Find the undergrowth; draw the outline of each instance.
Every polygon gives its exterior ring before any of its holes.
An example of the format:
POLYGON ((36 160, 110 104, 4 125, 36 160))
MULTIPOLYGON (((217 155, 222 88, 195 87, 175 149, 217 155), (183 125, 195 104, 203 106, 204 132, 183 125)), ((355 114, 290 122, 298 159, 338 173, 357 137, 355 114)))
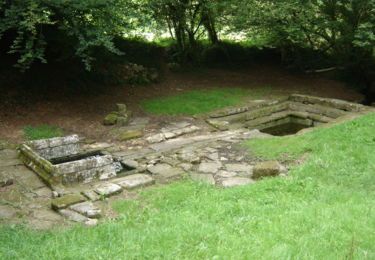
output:
POLYGON ((35 127, 30 125, 23 128, 24 134, 23 132, 23 136, 29 140, 47 139, 48 138, 59 137, 63 136, 63 132, 62 129, 56 126, 52 126, 44 124, 35 127))

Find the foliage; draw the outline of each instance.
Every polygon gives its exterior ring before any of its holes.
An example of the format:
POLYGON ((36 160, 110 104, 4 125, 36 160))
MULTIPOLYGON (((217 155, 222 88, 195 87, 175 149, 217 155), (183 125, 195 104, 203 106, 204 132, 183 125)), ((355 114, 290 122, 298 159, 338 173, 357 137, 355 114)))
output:
POLYGON ((307 49, 316 50, 321 53, 330 53, 335 59, 337 64, 345 65, 358 64, 365 59, 371 57, 373 51, 372 48, 375 42, 373 26, 375 26, 374 20, 375 14, 374 2, 370 0, 356 0, 352 1, 346 0, 303 0, 261 1, 255 0, 249 1, 241 0, 237 0, 232 10, 233 20, 233 26, 239 31, 244 31, 268 34, 272 40, 274 45, 278 46, 282 51, 283 58, 287 58, 289 53, 303 49, 307 49))
POLYGON ((219 1, 213 0, 180 0, 176 1, 170 0, 155 0, 153 1, 146 1, 146 6, 151 12, 152 17, 161 25, 167 28, 171 36, 176 41, 176 52, 180 63, 195 62, 199 59, 195 56, 198 46, 196 41, 206 34, 212 43, 215 44, 219 41, 217 33, 217 16, 219 12, 218 6, 219 1))
MULTIPOLYGON (((375 217, 373 203, 375 199, 374 186, 375 159, 373 130, 375 126, 375 113, 359 119, 317 132, 312 133, 310 157, 303 165, 293 167, 288 178, 269 178, 250 185, 234 188, 222 189, 198 183, 185 181, 141 192, 138 200, 127 200, 114 203, 114 208, 120 215, 116 221, 107 221, 91 228, 81 226, 65 231, 35 232, 18 226, 0 227, 0 259, 7 259, 302 259, 373 259, 375 255, 374 241, 375 217)), ((291 150, 300 145, 305 146, 300 137, 296 139, 291 150)), ((263 143, 268 150, 281 149, 274 145, 267 147, 268 143, 263 143)), ((288 145, 283 148, 290 152, 288 145)))
POLYGON ((52 126, 44 124, 35 127, 31 126, 25 126, 23 129, 24 133, 23 136, 29 140, 35 140, 44 139, 63 136, 63 132, 62 129, 56 126, 52 126))
POLYGON ((166 98, 154 99, 143 102, 142 106, 148 111, 155 114, 159 114, 182 115, 180 114, 190 115, 202 113, 227 106, 237 105, 245 100, 245 98, 258 98, 268 90, 261 89, 249 90, 237 88, 220 88, 215 89, 196 91, 189 91, 170 97, 166 98))
POLYGON ((130 9, 127 8, 131 1, 123 0, 86 0, 82 1, 64 0, 0 0, 0 39, 6 42, 10 42, 8 53, 18 55, 17 66, 24 70, 29 68, 36 61, 47 63, 46 52, 59 59, 70 58, 74 56, 79 56, 89 69, 92 59, 92 48, 96 46, 102 46, 114 53, 121 54, 114 46, 112 42, 113 37, 123 32, 125 28, 130 27, 127 17, 130 9))

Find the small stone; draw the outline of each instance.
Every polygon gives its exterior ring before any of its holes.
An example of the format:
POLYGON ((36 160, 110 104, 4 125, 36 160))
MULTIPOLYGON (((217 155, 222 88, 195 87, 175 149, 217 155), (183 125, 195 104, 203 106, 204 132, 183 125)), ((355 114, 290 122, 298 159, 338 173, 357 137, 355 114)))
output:
POLYGON ((92 202, 88 201, 87 201, 85 202, 84 202, 76 204, 69 206, 69 209, 73 210, 87 217, 92 218, 96 218, 100 217, 101 211, 98 207, 95 206, 92 202))
POLYGON ((167 164, 157 164, 157 165, 149 167, 148 168, 147 170, 152 174, 159 175, 157 174, 161 174, 166 171, 171 169, 173 167, 167 164))
POLYGON ((159 143, 165 140, 165 138, 164 134, 160 133, 155 135, 154 135, 147 138, 145 139, 150 143, 159 143))
POLYGON ((205 147, 205 151, 209 152, 210 153, 216 153, 217 151, 217 149, 211 147, 207 147, 206 149, 205 147))
POLYGON ((254 166, 253 171, 253 177, 256 178, 271 176, 275 176, 280 174, 281 173, 282 167, 279 162, 275 161, 268 161, 266 162, 260 163, 254 166))
POLYGON ((287 175, 288 171, 288 170, 285 166, 281 165, 280 166, 280 176, 282 174, 287 175))
POLYGON ((92 144, 96 143, 96 140, 92 139, 85 139, 83 142, 86 144, 92 144))
POLYGON ((78 222, 85 222, 87 219, 88 218, 76 212, 69 209, 62 209, 58 211, 60 214, 66 218, 71 221, 78 222))
POLYGON ((98 194, 91 190, 85 190, 87 191, 83 191, 82 194, 90 200, 92 201, 96 201, 100 199, 100 196, 98 194))
POLYGON ((119 131, 116 137, 117 140, 120 141, 124 141, 132 139, 141 137, 143 134, 141 130, 137 129, 131 130, 133 129, 127 129, 129 130, 119 131))
POLYGON ((117 124, 119 126, 126 126, 128 124, 129 118, 128 116, 119 116, 117 119, 116 125, 117 124))
POLYGON ((62 209, 66 208, 71 205, 74 204, 82 202, 86 200, 81 194, 67 194, 69 195, 64 195, 64 196, 53 199, 52 198, 51 204, 53 209, 56 210, 62 209))
POLYGON ((95 192, 100 195, 108 197, 109 196, 113 195, 122 191, 122 187, 116 184, 110 183, 104 183, 99 185, 95 188, 95 192))
POLYGON ((253 180, 249 178, 237 177, 232 177, 234 178, 228 178, 226 179, 222 182, 222 186, 225 188, 237 186, 242 186, 247 184, 254 183, 254 181, 253 180))
POLYGON ((225 166, 227 170, 227 171, 234 172, 242 172, 246 173, 251 174, 253 170, 253 167, 247 164, 226 164, 225 166))
POLYGON ((219 160, 219 153, 215 152, 215 153, 210 154, 206 157, 209 159, 215 161, 219 160))
POLYGON ((96 150, 100 150, 105 149, 112 147, 112 145, 108 143, 103 142, 101 143, 96 143, 88 145, 87 146, 88 149, 96 150))
POLYGON ((98 220, 97 219, 93 219, 89 218, 84 222, 85 226, 90 226, 88 227, 95 226, 98 224, 98 220))
POLYGON ((190 174, 191 179, 197 181, 206 183, 211 185, 215 185, 215 180, 212 174, 190 174))
POLYGON ((106 125, 115 125, 117 121, 118 117, 118 115, 113 113, 111 113, 107 115, 104 119, 103 124, 106 125))
POLYGON ((128 160, 122 160, 121 163, 127 167, 132 169, 136 169, 138 166, 139 165, 138 162, 130 159, 126 159, 128 160))
POLYGON ((224 157, 220 157, 220 161, 228 161, 228 158, 224 157))
POLYGON ((146 186, 154 183, 154 179, 150 176, 145 174, 136 174, 128 176, 127 176, 116 180, 116 184, 120 185, 121 186, 126 189, 132 189, 143 186, 146 186))
POLYGON ((115 105, 117 105, 117 109, 120 114, 126 113, 127 112, 127 108, 126 104, 121 104, 122 103, 118 104, 115 105))
POLYGON ((221 167, 222 166, 220 162, 204 162, 199 165, 198 171, 204 173, 217 173, 218 171, 221 167))
POLYGON ((176 168, 172 168, 170 169, 169 169, 155 176, 157 176, 165 179, 169 179, 177 177, 185 173, 184 172, 182 169, 176 168))
POLYGON ((184 163, 177 165, 183 169, 183 170, 188 171, 192 169, 193 167, 193 165, 189 163, 184 163))
POLYGON ((56 198, 59 197, 59 193, 56 191, 52 191, 51 194, 52 198, 56 198))
POLYGON ((179 160, 186 162, 196 164, 194 163, 199 163, 200 161, 200 157, 196 155, 197 154, 190 152, 192 153, 186 152, 188 153, 183 153, 179 154, 179 157, 178 155, 179 160))
POLYGON ((46 187, 42 187, 42 188, 37 189, 32 192, 34 193, 39 197, 51 197, 52 193, 51 195, 51 191, 50 189, 46 187))
POLYGON ((239 156, 235 158, 235 160, 240 162, 241 161, 244 159, 244 156, 239 156))
POLYGON ((229 178, 234 177, 238 174, 236 172, 220 171, 216 174, 216 177, 223 178, 229 178))
POLYGON ((177 136, 175 133, 171 132, 166 132, 165 134, 164 132, 164 136, 166 139, 170 139, 173 138, 177 136))
POLYGON ((14 182, 14 180, 12 179, 13 178, 0 176, 0 187, 3 187, 12 185, 14 182))

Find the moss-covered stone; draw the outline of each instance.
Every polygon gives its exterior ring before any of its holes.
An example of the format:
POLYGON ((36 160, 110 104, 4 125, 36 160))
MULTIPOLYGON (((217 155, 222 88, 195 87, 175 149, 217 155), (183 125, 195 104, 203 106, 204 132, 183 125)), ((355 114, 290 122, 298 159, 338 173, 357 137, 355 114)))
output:
POLYGON ((282 167, 279 162, 275 161, 266 161, 268 162, 263 162, 254 166, 253 171, 253 178, 258 178, 270 176, 275 176, 280 174, 282 169, 282 167))
POLYGON ((135 129, 133 130, 127 130, 121 131, 117 134, 116 139, 119 141, 125 141, 127 140, 141 137, 143 134, 141 130, 135 129))
POLYGON ((126 104, 117 104, 117 107, 118 111, 120 114, 125 113, 127 112, 127 108, 126 104))
POLYGON ((51 201, 51 205, 54 210, 57 210, 66 208, 71 205, 85 201, 86 201, 85 197, 83 195, 79 194, 69 194, 61 197, 57 198, 56 198, 51 201))
POLYGON ((117 121, 118 117, 118 115, 113 113, 111 113, 107 115, 104 119, 103 124, 106 125, 115 125, 117 121))

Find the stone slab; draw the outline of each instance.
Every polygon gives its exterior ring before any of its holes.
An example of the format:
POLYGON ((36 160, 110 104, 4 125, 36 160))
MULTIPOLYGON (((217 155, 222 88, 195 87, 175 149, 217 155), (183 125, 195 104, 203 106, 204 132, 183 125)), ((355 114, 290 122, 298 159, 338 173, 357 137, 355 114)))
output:
POLYGON ((235 177, 231 177, 233 178, 228 178, 224 180, 223 179, 222 186, 225 188, 233 187, 237 186, 241 186, 249 184, 254 183, 254 180, 250 179, 251 178, 235 177))
POLYGON ((232 172, 241 172, 248 173, 248 174, 252 173, 253 169, 253 167, 247 164, 243 163, 239 163, 237 164, 226 164, 225 166, 227 171, 232 172))
POLYGON ((156 175, 163 174, 163 172, 165 172, 171 169, 173 167, 168 164, 157 164, 157 165, 149 167, 148 168, 147 170, 152 174, 156 175))
POLYGON ((69 195, 64 195, 64 196, 53 199, 52 198, 51 204, 53 209, 57 210, 66 208, 71 205, 82 202, 86 200, 85 197, 80 194, 67 194, 69 195))
POLYGON ((95 192, 100 195, 106 196, 110 196, 121 192, 122 191, 122 187, 116 184, 110 183, 104 183, 99 185, 95 188, 95 192))
POLYGON ((151 176, 144 174, 135 174, 133 175, 132 175, 121 178, 114 180, 115 183, 123 187, 123 188, 128 190, 136 188, 153 184, 155 181, 151 176))
POLYGON ((96 218, 100 217, 101 213, 101 210, 90 201, 86 201, 81 203, 80 203, 69 206, 69 210, 70 209, 79 213, 87 217, 92 218, 96 218))
POLYGON ((284 168, 280 164, 279 162, 275 161, 267 161, 258 164, 254 166, 253 171, 253 176, 254 178, 258 178, 270 176, 274 176, 279 175, 284 168))
POLYGON ((238 174, 235 172, 230 172, 222 170, 218 172, 215 176, 219 178, 229 178, 234 177, 238 174))
POLYGON ((199 172, 206 173, 212 173, 214 174, 218 172, 218 171, 222 166, 223 165, 219 162, 203 162, 199 165, 198 170, 199 172))
POLYGON ((85 190, 87 191, 83 191, 82 194, 90 200, 92 201, 96 201, 100 199, 100 196, 95 192, 91 190, 85 190))
POLYGON ((72 210, 68 209, 62 209, 58 211, 60 214, 66 218, 71 221, 83 223, 83 222, 87 221, 88 218, 72 210))

